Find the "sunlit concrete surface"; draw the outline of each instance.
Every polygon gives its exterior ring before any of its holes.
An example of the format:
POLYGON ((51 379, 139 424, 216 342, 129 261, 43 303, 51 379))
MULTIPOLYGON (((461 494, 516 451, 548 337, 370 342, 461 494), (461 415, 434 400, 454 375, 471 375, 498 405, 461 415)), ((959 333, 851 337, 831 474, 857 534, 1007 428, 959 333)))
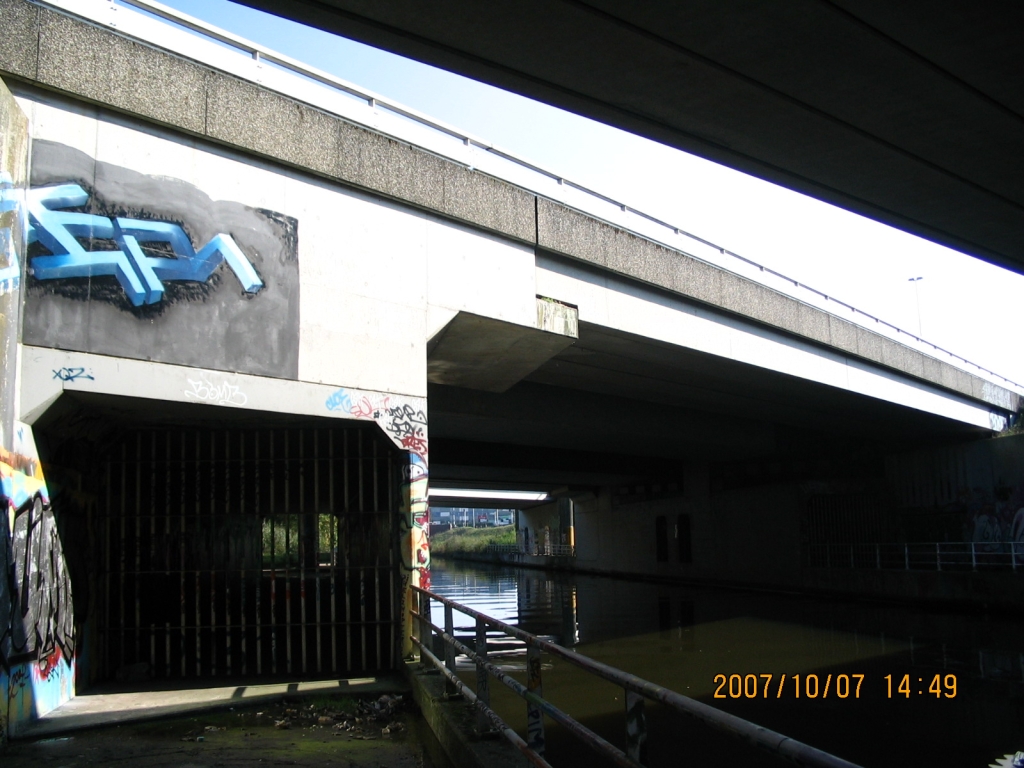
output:
POLYGON ((82 694, 36 720, 18 735, 23 739, 38 739, 86 729, 182 716, 186 714, 206 712, 281 700, 285 698, 337 695, 363 695, 404 692, 408 687, 404 679, 397 675, 347 679, 296 680, 269 683, 256 679, 231 685, 214 687, 201 681, 174 681, 163 684, 153 682, 120 686, 102 685, 82 694))

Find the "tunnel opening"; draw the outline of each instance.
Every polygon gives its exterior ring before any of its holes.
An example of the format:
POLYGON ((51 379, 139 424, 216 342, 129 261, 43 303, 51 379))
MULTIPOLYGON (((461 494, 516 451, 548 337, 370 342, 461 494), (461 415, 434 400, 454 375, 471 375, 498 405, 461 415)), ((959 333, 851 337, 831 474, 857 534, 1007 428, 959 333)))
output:
POLYGON ((64 395, 36 427, 42 456, 53 486, 52 505, 64 523, 66 554, 74 588, 79 691, 96 682, 129 684, 148 680, 352 676, 395 670, 400 660, 401 634, 400 510, 406 457, 373 423, 288 416, 203 405, 142 402, 108 396, 64 395))

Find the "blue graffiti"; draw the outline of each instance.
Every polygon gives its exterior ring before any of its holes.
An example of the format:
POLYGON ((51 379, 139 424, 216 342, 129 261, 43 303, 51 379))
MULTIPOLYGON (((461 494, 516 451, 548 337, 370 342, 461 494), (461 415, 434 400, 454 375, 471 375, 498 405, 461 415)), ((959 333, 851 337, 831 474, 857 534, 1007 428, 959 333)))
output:
POLYGON ((53 378, 66 382, 73 382, 79 379, 95 380, 91 373, 87 373, 85 367, 66 367, 53 371, 53 378))
POLYGON ((53 255, 32 257, 31 266, 35 277, 42 280, 110 275, 116 278, 134 306, 159 303, 164 295, 163 281, 205 282, 222 262, 227 262, 246 292, 255 294, 264 286, 251 264, 229 235, 217 234, 197 253, 188 237, 179 225, 166 222, 102 217, 96 215, 60 210, 84 206, 90 196, 77 184, 67 184, 30 190, 28 194, 29 229, 28 243, 41 242, 53 255), (85 251, 77 238, 112 240, 119 246, 118 250, 85 251), (147 256, 141 246, 147 243, 160 243, 168 245, 176 258, 147 256))
MULTIPOLYGON (((11 226, 0 226, 0 251, 8 265, 0 269, 0 296, 18 289, 20 282, 20 262, 11 226)), ((19 211, 18 190, 14 187, 12 177, 6 171, 0 171, 0 216, 11 211, 19 211)))
POLYGON ((350 413, 352 409, 351 399, 345 389, 339 389, 328 397, 325 403, 328 410, 333 411, 342 411, 346 413, 350 413))

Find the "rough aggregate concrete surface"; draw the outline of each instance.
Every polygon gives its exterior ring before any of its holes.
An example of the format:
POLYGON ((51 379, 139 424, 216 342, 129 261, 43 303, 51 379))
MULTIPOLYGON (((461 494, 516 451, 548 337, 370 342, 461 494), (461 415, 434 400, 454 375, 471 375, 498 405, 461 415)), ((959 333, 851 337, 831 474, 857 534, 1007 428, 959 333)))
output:
POLYGON ((69 736, 29 742, 14 742, 5 748, 0 762, 5 768, 77 768, 81 766, 131 766, 135 768, 186 768, 213 766, 338 766, 342 768, 451 768, 422 718, 407 698, 396 696, 362 699, 322 696, 314 699, 288 700, 247 708, 82 731, 69 736))

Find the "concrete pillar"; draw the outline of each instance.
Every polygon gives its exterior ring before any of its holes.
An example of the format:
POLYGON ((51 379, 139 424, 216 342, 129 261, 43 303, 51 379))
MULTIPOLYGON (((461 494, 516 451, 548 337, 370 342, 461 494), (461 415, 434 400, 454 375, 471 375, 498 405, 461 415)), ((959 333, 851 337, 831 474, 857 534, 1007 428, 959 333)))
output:
MULTIPOLYGON (((26 230, 24 196, 28 181, 29 144, 28 121, 5 85, 0 80, 0 461, 4 475, 20 474, 23 467, 14 457, 17 398, 17 346, 19 341, 26 230)), ((16 615, 10 578, 13 554, 12 535, 15 525, 15 505, 2 498, 3 506, 0 510, 0 638, 0 747, 5 744, 11 729, 11 708, 16 706, 24 686, 12 678, 15 672, 24 673, 23 665, 10 664, 9 656, 13 653, 12 630, 16 615)))

